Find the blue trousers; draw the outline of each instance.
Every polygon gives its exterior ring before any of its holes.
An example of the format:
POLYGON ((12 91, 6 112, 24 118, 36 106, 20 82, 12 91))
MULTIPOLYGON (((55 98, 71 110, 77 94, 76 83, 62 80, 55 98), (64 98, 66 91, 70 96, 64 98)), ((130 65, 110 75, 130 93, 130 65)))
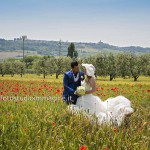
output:
POLYGON ((72 104, 74 104, 75 105, 77 101, 78 96, 76 95, 69 95, 65 97, 63 97, 63 101, 66 102, 67 105, 72 104))

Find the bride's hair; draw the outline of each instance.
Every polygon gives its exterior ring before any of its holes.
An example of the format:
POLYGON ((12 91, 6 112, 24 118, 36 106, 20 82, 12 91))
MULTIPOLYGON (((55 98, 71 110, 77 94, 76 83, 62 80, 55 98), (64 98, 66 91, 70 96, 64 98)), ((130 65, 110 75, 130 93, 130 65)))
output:
POLYGON ((89 81, 92 77, 93 76, 88 76, 87 74, 88 81, 89 83, 89 81))
POLYGON ((88 76, 87 74, 87 78, 90 79, 91 79, 92 76, 88 76))

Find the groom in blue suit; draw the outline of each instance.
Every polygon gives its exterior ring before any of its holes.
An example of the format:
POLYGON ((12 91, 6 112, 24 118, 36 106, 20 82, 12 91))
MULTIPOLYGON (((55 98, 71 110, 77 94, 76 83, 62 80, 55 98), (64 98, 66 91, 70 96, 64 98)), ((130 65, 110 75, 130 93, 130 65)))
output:
POLYGON ((76 104, 77 98, 80 97, 76 94, 76 90, 78 86, 81 86, 81 81, 84 80, 85 76, 84 78, 84 74, 81 70, 80 72, 79 66, 77 61, 75 61, 71 63, 71 68, 73 68, 69 71, 64 73, 63 84, 64 88, 63 95, 63 99, 66 103, 66 104, 70 105, 68 104, 76 104))

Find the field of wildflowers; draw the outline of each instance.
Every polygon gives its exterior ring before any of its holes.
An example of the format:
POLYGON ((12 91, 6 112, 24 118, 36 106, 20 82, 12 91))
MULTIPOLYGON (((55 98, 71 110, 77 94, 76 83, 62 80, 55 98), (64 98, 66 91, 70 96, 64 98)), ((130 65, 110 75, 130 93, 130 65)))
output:
POLYGON ((134 112, 131 116, 127 117, 121 127, 117 127, 115 126, 109 127, 105 125, 102 126, 92 123, 81 115, 79 116, 72 114, 66 110, 66 104, 62 102, 61 97, 63 89, 62 82, 62 76, 58 79, 54 79, 54 76, 49 76, 43 80, 42 77, 34 75, 26 75, 22 78, 16 75, 14 78, 8 76, 0 77, 0 150, 18 150, 22 149, 41 150, 146 150, 150 149, 150 77, 140 77, 138 82, 133 82, 132 79, 123 79, 117 78, 113 81, 109 82, 107 78, 103 79, 99 77, 96 81, 97 85, 97 90, 94 94, 98 96, 103 100, 105 100, 110 97, 122 95, 130 99, 134 112))

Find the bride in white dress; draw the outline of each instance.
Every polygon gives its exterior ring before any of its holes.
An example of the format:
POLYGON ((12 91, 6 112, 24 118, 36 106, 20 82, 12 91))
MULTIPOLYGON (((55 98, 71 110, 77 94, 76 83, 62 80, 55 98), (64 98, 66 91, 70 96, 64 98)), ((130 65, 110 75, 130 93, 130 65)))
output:
POLYGON ((83 64, 81 65, 85 67, 85 73, 87 76, 83 82, 80 84, 85 87, 86 93, 85 95, 78 98, 77 101, 76 105, 69 105, 69 110, 77 112, 81 110, 85 110, 83 111, 87 113, 85 114, 90 117, 94 115, 96 116, 98 124, 100 124, 100 125, 105 123, 109 125, 112 124, 114 124, 120 126, 122 123, 126 115, 133 113, 133 109, 131 108, 131 104, 129 100, 123 96, 119 96, 112 98, 108 98, 107 100, 103 101, 97 96, 95 96, 92 94, 96 91, 95 74, 94 76, 95 71, 95 67, 91 64, 83 64))

